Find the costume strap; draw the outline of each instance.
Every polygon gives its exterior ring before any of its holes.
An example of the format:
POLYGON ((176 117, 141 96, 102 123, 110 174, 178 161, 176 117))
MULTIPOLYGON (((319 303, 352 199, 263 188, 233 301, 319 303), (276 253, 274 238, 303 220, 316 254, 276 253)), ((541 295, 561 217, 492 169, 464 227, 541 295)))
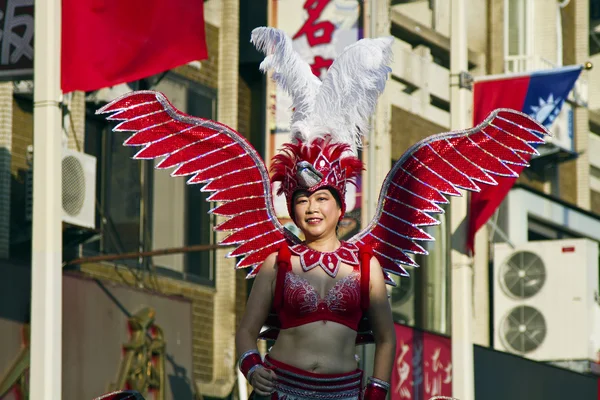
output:
POLYGON ((389 391, 390 387, 389 383, 374 377, 369 377, 368 380, 367 386, 366 386, 363 398, 365 400, 385 400, 389 391))
POLYGON ((259 367, 263 366, 263 362, 259 352, 253 349, 246 352, 240 357, 239 362, 239 366, 240 370, 249 382, 254 371, 259 367))
POLYGON ((373 251, 371 247, 367 245, 363 245, 359 247, 359 253, 361 272, 361 280, 360 284, 361 288, 361 308, 364 312, 368 311, 369 306, 370 302, 370 262, 373 255, 373 251))
POLYGON ((279 311, 283 303, 283 299, 284 283, 286 273, 290 270, 291 266, 291 253, 288 245, 285 243, 280 246, 277 258, 277 275, 276 280, 274 297, 273 304, 273 309, 277 312, 279 311))

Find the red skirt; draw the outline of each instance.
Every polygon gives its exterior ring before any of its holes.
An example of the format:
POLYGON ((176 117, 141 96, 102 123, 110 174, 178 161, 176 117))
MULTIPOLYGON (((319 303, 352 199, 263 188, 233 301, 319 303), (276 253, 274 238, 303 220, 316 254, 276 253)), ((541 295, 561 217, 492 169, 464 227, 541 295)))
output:
POLYGON ((264 362, 266 367, 273 370, 277 375, 277 381, 275 387, 275 392, 270 396, 265 398, 254 393, 251 395, 251 399, 288 400, 359 400, 361 396, 362 380, 362 371, 358 369, 354 371, 342 374, 318 374, 305 371, 278 361, 271 358, 267 355, 264 362))

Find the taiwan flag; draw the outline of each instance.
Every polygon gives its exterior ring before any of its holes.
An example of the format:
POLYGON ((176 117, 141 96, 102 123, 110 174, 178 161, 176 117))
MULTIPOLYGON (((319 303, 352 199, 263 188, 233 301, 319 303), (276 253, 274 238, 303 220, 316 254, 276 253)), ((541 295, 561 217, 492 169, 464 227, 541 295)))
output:
MULTIPOLYGON (((551 131, 551 126, 558 115, 566 99, 573 88, 582 70, 582 65, 532 72, 527 74, 513 75, 503 75, 495 77, 486 77, 474 84, 474 99, 473 112, 475 125, 480 123, 496 108, 509 108, 520 111, 533 117, 551 131)), ((474 241, 476 233, 490 218, 506 196, 515 182, 517 178, 503 177, 494 177, 499 185, 482 187, 481 192, 471 194, 469 206, 469 221, 467 237, 467 247, 474 255, 474 241)), ((525 167, 511 165, 512 169, 519 174, 525 167)))

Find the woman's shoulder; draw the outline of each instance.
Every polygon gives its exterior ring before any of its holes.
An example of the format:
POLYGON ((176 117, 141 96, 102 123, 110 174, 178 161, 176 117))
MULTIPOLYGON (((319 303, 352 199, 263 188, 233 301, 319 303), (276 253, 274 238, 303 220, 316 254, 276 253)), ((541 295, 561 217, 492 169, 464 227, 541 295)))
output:
POLYGON ((273 252, 267 256, 263 262, 260 266, 256 278, 261 281, 265 279, 269 280, 273 280, 276 274, 277 258, 279 252, 273 252))

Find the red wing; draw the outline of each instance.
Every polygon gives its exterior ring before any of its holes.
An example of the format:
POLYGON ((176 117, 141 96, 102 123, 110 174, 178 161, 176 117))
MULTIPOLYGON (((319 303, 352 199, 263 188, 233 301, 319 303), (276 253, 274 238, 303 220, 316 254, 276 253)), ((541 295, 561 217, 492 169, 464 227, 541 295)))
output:
MULTIPOLYGON (((428 254, 417 242, 435 240, 420 227, 440 224, 431 214, 444 212, 437 204, 449 203, 445 196, 460 196, 459 190, 480 191, 480 184, 497 185, 492 175, 517 177, 518 173, 511 169, 511 165, 526 166, 529 158, 538 152, 530 144, 544 143, 543 136, 548 133, 544 127, 525 114, 510 109, 499 109, 492 112, 487 119, 476 127, 468 130, 444 133, 432 136, 412 146, 395 164, 383 183, 375 216, 369 225, 350 241, 370 245, 382 266, 387 272, 407 276, 408 272, 401 265, 418 266, 408 254, 428 254)), ((386 273, 388 283, 394 283, 386 273)))
MULTIPOLYGON (((237 264, 238 268, 260 265, 269 254, 277 250, 286 239, 293 240, 290 233, 281 225, 275 216, 268 172, 262 159, 250 143, 235 131, 220 123, 187 115, 174 108, 162 93, 150 91, 140 91, 127 94, 102 107, 96 114, 112 113, 107 119, 121 121, 113 130, 135 132, 123 144, 130 146, 144 146, 133 158, 140 159, 163 158, 156 168, 175 168, 171 176, 191 176, 187 184, 204 183, 202 190, 212 192, 208 200, 221 202, 210 212, 227 218, 214 229, 233 232, 221 244, 236 244, 237 248, 227 256, 234 257, 243 257, 237 264)), ((253 276, 259 271, 255 267, 249 276, 253 276)))

